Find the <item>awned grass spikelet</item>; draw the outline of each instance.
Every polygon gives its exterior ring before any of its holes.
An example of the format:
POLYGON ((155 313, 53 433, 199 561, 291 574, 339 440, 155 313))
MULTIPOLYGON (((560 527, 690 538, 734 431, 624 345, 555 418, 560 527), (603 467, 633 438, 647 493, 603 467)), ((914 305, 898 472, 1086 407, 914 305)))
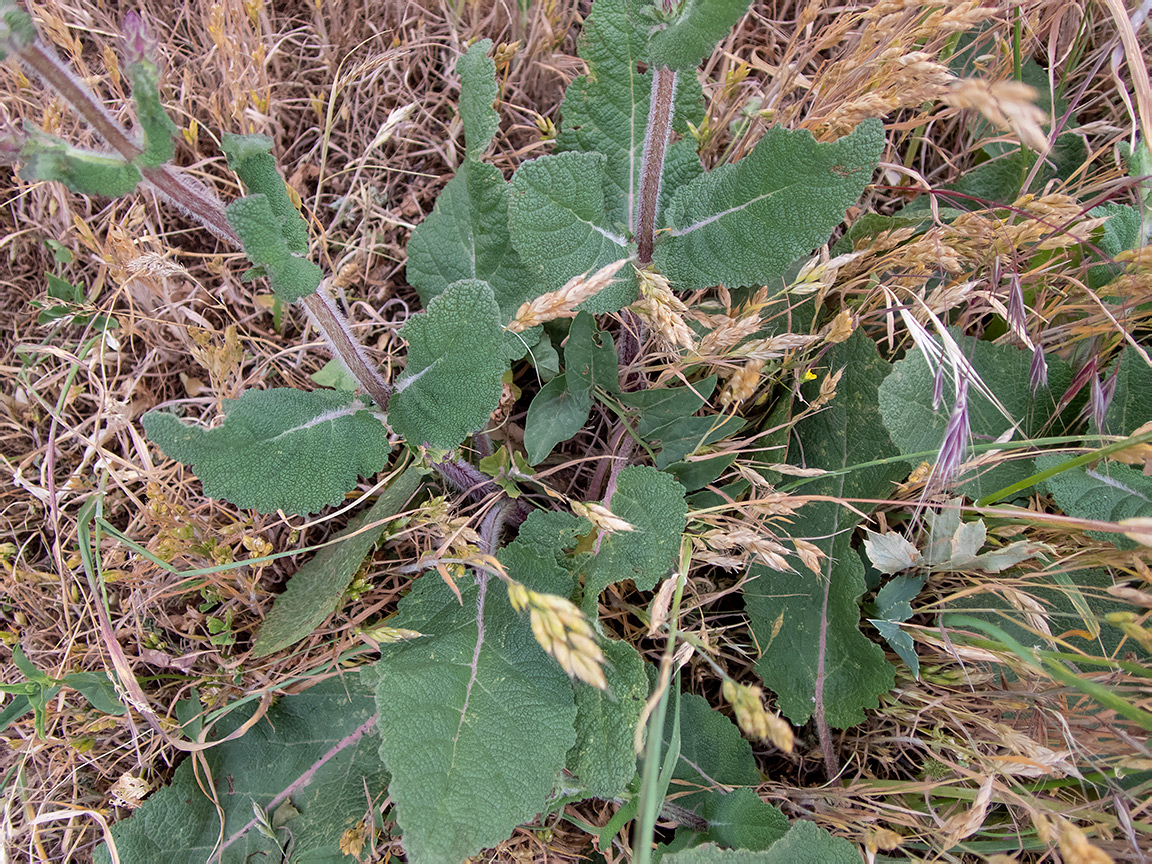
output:
POLYGON ((578 313, 580 304, 597 294, 613 282, 617 273, 628 259, 622 259, 606 265, 594 273, 574 277, 558 290, 543 294, 521 305, 507 328, 512 332, 521 332, 539 324, 562 318, 574 318, 578 313))
POLYGON ((761 740, 768 741, 785 752, 792 753, 794 745, 794 736, 790 725, 778 716, 767 711, 763 705, 763 692, 761 686, 737 684, 733 679, 725 679, 722 686, 722 695, 733 707, 739 727, 749 736, 761 740))
POLYGON ((592 629, 587 619, 575 605, 563 597, 535 592, 516 581, 508 581, 509 599, 514 609, 521 611, 528 608, 533 635, 544 650, 556 659, 567 674, 601 690, 606 689, 607 685, 603 670, 604 654, 596 643, 592 629))
POLYGON ((641 297, 631 308, 650 325, 660 340, 670 347, 692 349, 695 342, 693 334, 684 319, 689 312, 688 308, 672 291, 667 277, 646 269, 636 269, 641 297))

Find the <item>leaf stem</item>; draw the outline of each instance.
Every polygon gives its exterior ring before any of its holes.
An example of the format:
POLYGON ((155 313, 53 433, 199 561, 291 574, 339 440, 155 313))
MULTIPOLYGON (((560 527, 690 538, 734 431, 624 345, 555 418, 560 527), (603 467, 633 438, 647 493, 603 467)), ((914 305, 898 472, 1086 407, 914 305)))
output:
POLYGON ((641 265, 651 264, 652 259, 657 209, 667 147, 671 133, 675 94, 677 85, 677 72, 667 67, 660 67, 654 71, 648 121, 642 157, 639 198, 638 241, 638 260, 641 265))

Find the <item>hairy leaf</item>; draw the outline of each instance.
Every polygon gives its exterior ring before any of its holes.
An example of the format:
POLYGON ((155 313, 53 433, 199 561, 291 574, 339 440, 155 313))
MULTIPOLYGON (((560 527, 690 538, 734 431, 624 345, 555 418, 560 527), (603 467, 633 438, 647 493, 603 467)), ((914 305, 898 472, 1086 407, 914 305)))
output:
POLYGON ((588 419, 592 405, 592 398, 586 391, 569 388, 566 372, 553 378, 539 390, 529 406, 524 428, 524 444, 530 464, 535 465, 543 461, 557 444, 572 437, 578 433, 588 419))
POLYGON ((286 183, 281 176, 271 153, 273 142, 268 136, 256 134, 244 135, 224 133, 221 145, 227 158, 229 167, 237 173, 250 195, 261 195, 265 196, 288 250, 296 254, 306 254, 308 250, 308 232, 306 223, 288 195, 286 183))
POLYGON ((21 163, 20 176, 26 180, 62 181, 69 190, 80 194, 118 197, 132 192, 142 178, 138 168, 116 156, 78 149, 58 138, 36 130, 29 130, 29 137, 21 149, 19 157, 21 163))
POLYGON ((831 143, 818 143, 808 131, 772 127, 745 158, 732 165, 724 165, 677 190, 665 217, 669 228, 659 239, 653 258, 659 270, 670 279, 677 290, 692 291, 719 284, 731 287, 765 284, 780 276, 794 260, 825 242, 869 182, 885 143, 880 121, 864 121, 849 135, 831 143))
POLYGON ((358 476, 372 476, 387 464, 391 447, 386 428, 361 401, 348 392, 318 390, 309 392, 286 388, 268 390, 248 390, 235 400, 223 400, 225 422, 211 429, 185 423, 169 412, 151 411, 142 418, 147 437, 169 457, 192 467, 202 482, 205 496, 227 500, 238 506, 269 513, 279 510, 304 515, 342 501, 344 494, 355 486, 358 476))
POLYGON ((508 223, 509 187, 497 167, 468 159, 438 197, 432 213, 415 229, 409 241, 406 278, 418 291, 425 307, 451 284, 466 279, 485 280, 491 285, 501 312, 501 323, 509 322, 521 304, 548 290, 537 285, 512 246, 508 223))
POLYGON ((802 820, 793 823, 787 834, 763 851, 752 851, 744 849, 724 850, 712 845, 685 850, 666 857, 664 861, 668 864, 858 864, 860 856, 856 849, 846 840, 834 836, 814 823, 802 820))
POLYGON ((1135 348, 1129 345, 1123 351, 1116 370, 1116 389, 1105 416, 1105 426, 1107 433, 1115 435, 1130 435, 1139 427, 1152 420, 1152 370, 1135 348))
POLYGON ((499 126, 499 116, 493 105, 500 95, 495 79, 496 71, 495 62, 487 56, 493 45, 491 39, 483 39, 473 44, 457 61, 456 70, 462 81, 459 108, 465 131, 466 159, 479 159, 490 144, 499 126))
POLYGON ((684 498, 684 489, 668 474, 646 466, 632 466, 622 470, 617 477, 617 486, 609 507, 613 514, 631 524, 635 530, 606 535, 602 539, 598 553, 585 566, 585 613, 594 618, 596 601, 602 591, 610 585, 625 579, 632 579, 639 590, 651 590, 676 562, 688 508, 684 498))
POLYGON ((285 240, 285 230, 266 195, 254 194, 234 201, 225 208, 226 219, 238 236, 248 258, 268 275, 273 290, 283 303, 291 303, 313 293, 321 281, 322 271, 316 264, 295 254, 289 242, 285 240))
POLYGON ((704 809, 704 814, 708 821, 708 829, 705 835, 706 839, 725 847, 753 850, 766 850, 789 831, 789 822, 779 809, 764 802, 752 788, 740 788, 723 795, 712 793, 704 809))
POLYGON ((138 164, 151 167, 162 165, 172 160, 175 153, 173 136, 180 130, 164 109, 159 97, 158 71, 153 63, 145 58, 129 64, 127 71, 132 82, 132 96, 136 106, 137 117, 143 136, 143 151, 134 161, 138 164))
MULTIPOLYGON (((1020 427, 1013 440, 1041 435, 1059 435, 1063 430, 1061 424, 1049 425, 1058 398, 1064 393, 1072 377, 1069 367, 1055 355, 1048 355, 1049 387, 1033 396, 1029 380, 1032 352, 962 336, 951 330, 962 353, 1020 427)), ((895 364, 890 374, 880 387, 879 404, 884 423, 902 454, 939 451, 953 404, 955 393, 950 373, 946 371, 942 402, 938 408, 933 408, 933 372, 918 349, 895 364)), ((990 468, 985 467, 965 474, 959 488, 964 494, 975 498, 998 490, 1033 474, 1031 459, 1007 461, 990 468)), ((973 444, 994 441, 1011 427, 1011 422, 986 398, 970 385, 968 392, 969 420, 973 444)))
MULTIPOLYGON (((795 523, 797 536, 809 537, 825 554, 819 576, 806 570, 785 574, 757 564, 749 570, 756 578, 744 588, 745 604, 761 655, 755 669, 779 698, 780 710, 795 724, 805 723, 820 705, 830 726, 846 728, 864 720, 863 708, 877 706, 879 696, 892 686, 894 674, 881 649, 861 634, 859 599, 865 590, 863 562, 851 547, 851 532, 861 518, 845 507, 831 501, 808 503, 795 523)), ((830 372, 843 368, 835 399, 821 412, 799 423, 797 431, 804 467, 852 471, 818 477, 804 486, 803 493, 851 499, 884 498, 891 493, 892 483, 906 475, 907 466, 897 463, 855 469, 858 464, 898 455, 880 421, 876 392, 890 367, 879 356, 873 343, 858 330, 850 339, 831 350, 826 359, 830 372)))
POLYGON ((330 545, 324 547, 289 579, 283 593, 276 598, 272 609, 261 625, 250 656, 258 658, 272 654, 305 638, 335 610, 348 585, 387 526, 386 520, 400 510, 421 485, 421 475, 416 467, 409 467, 391 483, 372 506, 351 520, 330 545), (361 528, 376 522, 381 523, 368 531, 361 528))
MULTIPOLYGON (((681 738, 680 755, 673 773, 668 795, 674 803, 702 816, 707 812, 715 812, 714 793, 724 787, 756 787, 761 778, 750 746, 732 721, 712 708, 704 698, 683 692, 680 697, 680 718, 681 738)), ((672 736, 674 719, 670 713, 665 722, 663 743, 666 750, 672 736)))
POLYGON ((681 70, 693 70, 705 59, 711 55, 719 41, 730 32, 732 28, 748 10, 750 0, 683 0, 679 13, 668 25, 655 31, 651 38, 648 61, 655 67, 665 66, 681 70))
POLYGON ((483 427, 498 404, 502 388, 501 378, 508 365, 501 351, 503 333, 500 323, 500 313, 491 286, 480 280, 463 280, 452 285, 429 304, 427 311, 410 317, 400 333, 409 343, 407 365, 389 404, 389 424, 413 446, 425 443, 444 449, 454 448, 470 434, 483 427))
MULTIPOLYGON (((283 697, 241 738, 218 745, 186 759, 177 769, 171 784, 153 793, 131 817, 116 822, 111 829, 121 861, 197 864, 216 859, 228 864, 281 859, 285 848, 291 847, 290 861, 355 862, 338 849, 342 834, 364 818, 369 806, 364 794, 378 795, 389 781, 377 754, 377 741, 369 732, 375 724, 373 695, 355 672, 346 672, 298 694, 283 697), (254 806, 270 816, 288 801, 296 814, 269 838, 258 829, 254 806), (215 785, 214 794, 224 816, 223 833, 215 804, 202 790, 208 776, 215 785), (193 770, 197 757, 206 761, 208 771, 193 770)), ((219 737, 230 733, 252 715, 254 704, 229 713, 213 730, 219 737)), ((103 845, 94 857, 101 864, 112 860, 103 845)))
MULTIPOLYGON (((1152 516, 1152 478, 1144 476, 1141 472, 1122 464, 1106 461, 1091 468, 1079 467, 1063 471, 1047 479, 1043 485, 1063 512, 1077 518, 1117 522, 1123 519, 1152 516)), ((1119 533, 1088 531, 1089 536, 1110 542, 1119 549, 1133 549, 1138 545, 1135 541, 1119 533)), ((1045 471, 1066 460, 1060 455, 1051 454, 1037 457, 1036 466, 1039 471, 1045 471)))
POLYGON ((648 694, 648 682, 642 658, 632 646, 623 641, 607 640, 601 644, 607 660, 604 667, 608 688, 604 691, 589 687, 579 687, 576 692, 577 715, 575 725, 577 741, 567 758, 567 769, 582 782, 585 796, 611 800, 623 795, 636 770, 636 756, 633 749, 633 734, 648 694))
POLYGON ((428 636, 409 642, 382 646, 382 656, 370 676, 376 691, 381 736, 380 755, 393 776, 389 791, 394 801, 407 859, 414 864, 457 862, 507 838, 516 826, 540 813, 575 739, 573 689, 566 676, 535 642, 528 621, 513 612, 503 588, 483 580, 461 588, 463 604, 435 574, 419 579, 401 604, 393 626, 415 629, 428 636))
MULTIPOLYGON (((638 64, 645 61, 651 21, 636 12, 634 0, 597 0, 585 21, 578 52, 588 65, 588 74, 575 79, 567 89, 561 109, 562 125, 556 142, 557 152, 576 151, 605 155, 604 191, 608 225, 624 225, 629 232, 635 232, 642 156, 649 111, 652 73, 638 71, 638 64)), ((672 126, 683 132, 687 121, 700 124, 702 117, 700 85, 692 75, 682 75, 678 85, 672 126)), ((691 142, 685 147, 674 147, 666 159, 663 186, 672 189, 703 171, 691 142)))
MULTIPOLYGON (((521 165, 513 177, 509 221, 513 244, 536 279, 549 291, 558 289, 573 277, 595 270, 631 254, 627 240, 605 215, 604 185, 605 157, 601 154, 569 152, 539 158, 521 165)), ((628 270, 627 275, 582 304, 582 308, 594 314, 618 310, 636 298, 635 272, 628 270)))

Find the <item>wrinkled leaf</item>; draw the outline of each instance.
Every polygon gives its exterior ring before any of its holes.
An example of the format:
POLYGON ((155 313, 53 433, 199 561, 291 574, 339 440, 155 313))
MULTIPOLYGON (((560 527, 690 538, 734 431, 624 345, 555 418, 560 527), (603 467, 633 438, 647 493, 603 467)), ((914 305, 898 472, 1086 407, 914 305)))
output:
POLYGON ((1116 370, 1116 388, 1105 416, 1105 429, 1110 435, 1130 435, 1138 428, 1152 420, 1152 369, 1130 344, 1123 351, 1116 370))
MULTIPOLYGON (((1044 487, 1064 513, 1074 517, 1095 520, 1118 522, 1123 519, 1152 516, 1152 479, 1125 465, 1112 462, 1103 462, 1092 468, 1077 467, 1059 473, 1044 481, 1044 487)), ((1120 549, 1133 549, 1139 544, 1120 533, 1089 531, 1090 536, 1110 542, 1120 549)), ((1036 466, 1039 471, 1044 471, 1066 460, 1060 455, 1051 454, 1037 457, 1036 466)))
POLYGON ((339 502, 356 484, 358 476, 371 476, 386 466, 391 448, 386 428, 362 401, 345 392, 319 390, 308 392, 287 388, 247 391, 235 400, 223 400, 225 421, 212 429, 185 424, 173 414, 153 410, 142 418, 147 437, 169 457, 192 467, 202 482, 205 496, 227 500, 238 506, 270 513, 279 510, 304 515, 339 502))
POLYGON ((483 39, 470 46, 457 62, 456 69, 462 81, 459 109, 465 132, 466 158, 479 159, 490 144, 499 126, 499 115, 493 106, 500 94, 495 80, 496 71, 495 62, 487 56, 493 45, 491 39, 483 39))
POLYGON ((665 66, 680 70, 693 70, 705 59, 711 55, 719 41, 730 32, 732 28, 748 10, 750 0, 684 0, 676 17, 671 22, 653 32, 649 49, 649 62, 656 67, 665 66))
POLYGON ((851 843, 844 839, 835 837, 814 823, 806 821, 798 821, 793 823, 787 834, 764 851, 736 850, 724 850, 712 845, 703 846, 678 852, 663 859, 666 864, 859 864, 860 855, 851 843))

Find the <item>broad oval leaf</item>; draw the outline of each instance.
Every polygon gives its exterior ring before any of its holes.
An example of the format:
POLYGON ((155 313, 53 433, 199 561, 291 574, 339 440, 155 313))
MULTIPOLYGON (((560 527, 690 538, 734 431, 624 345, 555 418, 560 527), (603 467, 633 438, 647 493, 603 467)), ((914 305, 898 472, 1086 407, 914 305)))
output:
POLYGON ((713 845, 708 845, 682 851, 662 859, 670 864, 859 864, 861 858, 854 846, 846 840, 834 836, 814 823, 802 820, 794 823, 783 837, 761 852, 744 849, 725 850, 713 845))
POLYGON ((584 390, 575 391, 569 387, 566 373, 555 377, 542 387, 530 403, 524 429, 524 443, 530 465, 535 465, 543 461, 557 444, 574 436, 588 420, 592 405, 592 397, 584 390))
POLYGON ((825 242, 869 182, 884 147, 884 130, 879 121, 864 121, 849 135, 830 143, 818 143, 807 130, 770 129, 748 155, 735 164, 720 167, 677 190, 665 217, 668 230, 659 235, 653 261, 678 291, 693 291, 720 284, 733 288, 767 283, 784 273, 790 263, 825 242))
POLYGON ((151 411, 142 420, 148 437, 169 457, 192 467, 202 482, 205 495, 268 514, 277 510, 299 514, 312 513, 343 500, 344 494, 355 487, 358 476, 372 476, 387 464, 391 448, 386 428, 364 403, 347 392, 319 390, 309 392, 286 388, 247 391, 235 400, 223 400, 225 422, 213 428, 187 424, 169 412, 151 411))

